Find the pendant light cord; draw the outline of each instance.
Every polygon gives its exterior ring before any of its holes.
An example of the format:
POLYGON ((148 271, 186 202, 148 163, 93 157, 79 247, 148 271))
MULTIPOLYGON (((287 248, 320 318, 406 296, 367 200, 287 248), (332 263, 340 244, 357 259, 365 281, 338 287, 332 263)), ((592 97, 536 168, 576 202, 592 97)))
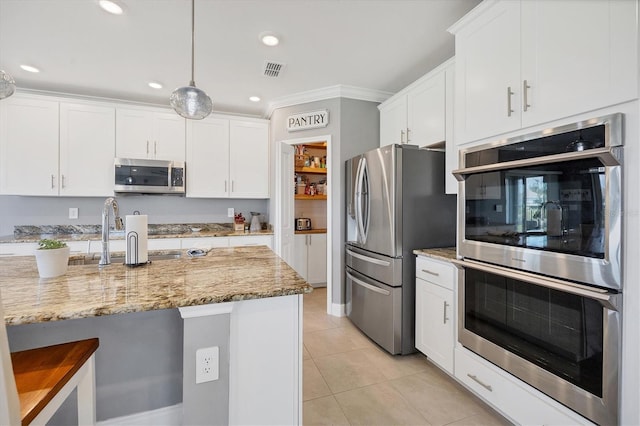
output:
POLYGON ((195 0, 192 0, 192 20, 191 43, 192 47, 191 52, 191 66, 192 70, 191 75, 191 80, 190 84, 191 86, 195 86, 194 75, 194 45, 195 43, 194 38, 195 40, 194 35, 195 29, 194 31, 195 23, 195 0))

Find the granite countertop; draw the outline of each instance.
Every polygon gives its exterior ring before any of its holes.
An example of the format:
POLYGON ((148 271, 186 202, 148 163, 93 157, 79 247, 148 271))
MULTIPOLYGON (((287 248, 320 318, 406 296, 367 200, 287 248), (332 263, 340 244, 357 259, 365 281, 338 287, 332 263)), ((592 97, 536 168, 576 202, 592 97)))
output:
POLYGON ((252 299, 310 293, 313 288, 287 264, 266 246, 252 246, 213 249, 204 257, 188 257, 185 251, 179 259, 154 261, 147 265, 133 268, 114 263, 100 270, 97 265, 70 266, 66 274, 56 278, 40 280, 34 256, 25 256, 0 258, 0 289, 5 312, 5 324, 24 324, 173 308, 252 299))
POLYGON ((442 260, 449 261, 457 258, 456 247, 448 247, 444 248, 440 248, 418 249, 413 251, 413 253, 419 256, 423 256, 430 257, 442 260))

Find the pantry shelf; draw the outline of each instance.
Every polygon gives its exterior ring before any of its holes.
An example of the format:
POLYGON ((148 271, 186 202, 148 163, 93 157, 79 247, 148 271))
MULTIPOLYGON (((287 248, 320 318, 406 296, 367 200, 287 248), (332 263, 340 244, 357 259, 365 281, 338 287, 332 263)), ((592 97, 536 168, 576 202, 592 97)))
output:
POLYGON ((322 168, 302 167, 296 167, 295 170, 296 173, 320 174, 324 174, 328 173, 326 168, 322 168))
POLYGON ((326 200, 328 196, 324 195, 313 195, 301 194, 297 194, 294 196, 295 200, 326 200))

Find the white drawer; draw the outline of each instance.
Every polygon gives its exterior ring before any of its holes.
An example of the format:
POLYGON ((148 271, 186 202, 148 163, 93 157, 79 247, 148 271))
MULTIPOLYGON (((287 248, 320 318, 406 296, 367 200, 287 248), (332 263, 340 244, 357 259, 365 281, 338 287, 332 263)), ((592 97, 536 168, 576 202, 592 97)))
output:
POLYGON ((232 247, 244 246, 261 245, 265 245, 271 248, 272 246, 272 236, 268 235, 258 235, 254 236, 235 236, 229 237, 229 246, 232 247))
POLYGON ((37 243, 2 243, 0 246, 0 256, 23 256, 34 255, 35 250, 39 247, 37 243))
POLYGON ((516 378, 507 373, 473 353, 461 347, 456 347, 455 352, 455 377, 469 389, 494 408, 518 424, 555 425, 593 425, 591 422, 516 378))
POLYGON ((181 238, 181 245, 182 249, 190 249, 195 248, 200 249, 204 249, 208 250, 213 248, 228 247, 229 245, 229 237, 201 237, 199 238, 181 238))
POLYGON ((456 268, 451 263, 422 256, 417 256, 416 261, 416 277, 443 287, 453 291, 455 283, 455 276, 456 268))

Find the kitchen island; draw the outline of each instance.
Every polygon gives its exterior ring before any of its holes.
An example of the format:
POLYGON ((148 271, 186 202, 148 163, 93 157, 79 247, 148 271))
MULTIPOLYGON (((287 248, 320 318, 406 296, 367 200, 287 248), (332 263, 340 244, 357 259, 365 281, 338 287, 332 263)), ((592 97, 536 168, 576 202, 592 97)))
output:
POLYGON ((96 265, 71 266, 64 276, 51 279, 39 279, 34 256, 0 258, 0 284, 12 350, 93 336, 102 339, 96 356, 97 418, 101 420, 165 408, 172 403, 178 406, 184 423, 253 423, 257 422, 298 423, 300 418, 301 384, 301 331, 302 295, 313 289, 281 259, 265 246, 212 249, 206 256, 192 258, 183 253, 180 258, 160 261, 134 268, 113 264, 100 270, 96 265), (219 380, 195 384, 195 351, 204 347, 219 347, 219 380))

